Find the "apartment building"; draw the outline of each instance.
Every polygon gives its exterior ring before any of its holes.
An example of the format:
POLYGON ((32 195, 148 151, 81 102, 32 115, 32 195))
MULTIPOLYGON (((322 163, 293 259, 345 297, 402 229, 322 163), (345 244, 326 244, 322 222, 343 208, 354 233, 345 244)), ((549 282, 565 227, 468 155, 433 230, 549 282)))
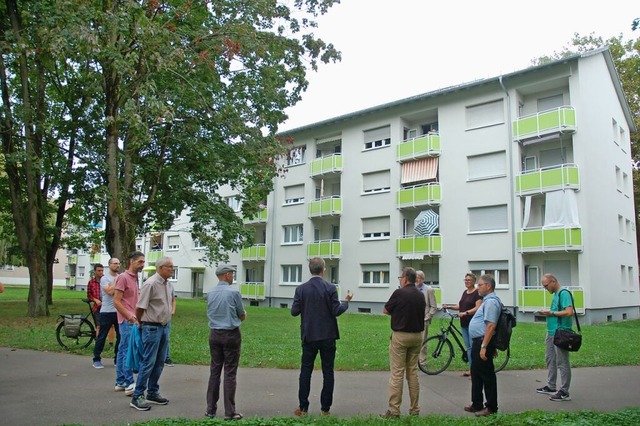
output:
MULTIPOLYGON (((296 286, 309 279, 308 258, 321 255, 327 262, 326 280, 337 284, 340 293, 353 292, 352 311, 378 313, 398 284, 397 277, 403 265, 423 270, 440 303, 456 303, 464 289, 464 272, 493 273, 497 282, 497 292, 505 305, 517 309, 519 321, 541 320, 533 313, 550 305, 551 297, 540 285, 542 274, 551 272, 574 294, 577 311, 586 323, 640 318, 640 303, 630 136, 636 130, 609 50, 605 48, 509 74, 442 89, 325 120, 285 132, 294 142, 286 163, 286 176, 277 180, 261 214, 244 222, 255 231, 255 244, 229 256, 238 269, 236 281, 248 304, 289 308, 296 286)), ((202 262, 188 231, 188 220, 181 216, 175 229, 140 239, 140 248, 148 252, 148 264, 164 254, 175 258, 174 286, 178 295, 198 296, 217 283, 212 268, 202 262)), ((239 210, 233 192, 226 193, 230 207, 239 210)))

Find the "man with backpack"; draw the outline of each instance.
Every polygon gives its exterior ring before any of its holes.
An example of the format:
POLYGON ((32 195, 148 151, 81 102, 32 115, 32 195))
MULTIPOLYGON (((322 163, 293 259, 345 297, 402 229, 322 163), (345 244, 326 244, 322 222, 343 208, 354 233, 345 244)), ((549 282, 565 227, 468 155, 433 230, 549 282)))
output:
POLYGON ((478 292, 483 298, 483 302, 472 318, 469 325, 469 333, 472 343, 471 349, 472 365, 471 369, 472 387, 471 398, 473 404, 463 407, 465 411, 473 413, 477 416, 487 416, 498 412, 497 395, 497 382, 493 360, 496 352, 495 341, 492 341, 501 312, 502 303, 495 293, 495 280, 492 275, 486 274, 478 280, 478 292), (482 404, 485 397, 486 403, 482 404))

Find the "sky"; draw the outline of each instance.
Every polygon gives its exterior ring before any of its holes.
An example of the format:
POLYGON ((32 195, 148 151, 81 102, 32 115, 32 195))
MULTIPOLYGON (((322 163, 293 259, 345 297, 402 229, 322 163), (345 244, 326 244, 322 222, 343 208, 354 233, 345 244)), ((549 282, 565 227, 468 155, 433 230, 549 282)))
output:
POLYGON ((309 87, 298 104, 286 110, 289 118, 278 130, 284 131, 371 107, 451 86, 497 76, 526 68, 531 65, 532 59, 562 51, 577 32, 581 37, 591 34, 607 39, 623 34, 623 40, 640 38, 640 30, 630 31, 633 19, 640 16, 640 3, 636 0, 612 0, 593 2, 570 0, 539 0, 528 2, 516 0, 486 0, 482 2, 463 0, 343 0, 318 19, 318 28, 313 31, 316 36, 335 45, 342 54, 341 62, 320 65, 317 72, 308 71, 309 87))

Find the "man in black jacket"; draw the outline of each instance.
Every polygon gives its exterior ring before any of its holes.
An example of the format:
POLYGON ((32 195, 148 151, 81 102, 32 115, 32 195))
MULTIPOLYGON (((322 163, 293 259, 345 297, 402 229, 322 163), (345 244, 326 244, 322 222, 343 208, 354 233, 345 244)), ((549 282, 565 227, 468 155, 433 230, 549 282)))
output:
POLYGON ((308 409, 311 377, 316 357, 320 351, 323 376, 323 387, 321 393, 321 415, 328 415, 333 401, 334 377, 334 364, 336 349, 336 341, 340 337, 336 318, 348 309, 348 303, 352 298, 352 294, 348 292, 344 302, 339 302, 336 286, 324 280, 325 263, 322 258, 317 257, 310 259, 309 268, 312 276, 310 280, 296 288, 294 299, 291 310, 293 316, 301 315, 301 332, 302 348, 301 367, 299 379, 299 407, 293 411, 297 416, 306 416, 308 409))

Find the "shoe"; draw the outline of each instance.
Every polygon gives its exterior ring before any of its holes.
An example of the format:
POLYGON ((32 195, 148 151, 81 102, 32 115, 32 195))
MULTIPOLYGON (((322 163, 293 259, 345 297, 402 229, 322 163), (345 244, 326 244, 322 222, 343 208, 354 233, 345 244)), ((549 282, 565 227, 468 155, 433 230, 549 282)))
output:
POLYGON ((330 411, 322 411, 321 409, 321 413, 320 416, 328 416, 332 415, 330 413, 330 411))
POLYGON ((475 416, 480 417, 487 416, 495 414, 496 413, 492 411, 485 407, 481 410, 476 412, 475 415, 475 416))
POLYGON ((552 395, 549 399, 552 401, 569 401, 572 399, 571 398, 569 394, 561 390, 559 390, 556 394, 552 395))
POLYGON ((463 407, 464 411, 472 413, 474 413, 478 412, 482 410, 482 408, 479 409, 474 407, 472 403, 471 405, 470 405, 463 407))
POLYGON ((307 416, 307 411, 302 409, 298 407, 294 410, 294 414, 299 417, 303 417, 307 416))
POLYGON ((126 385, 122 384, 116 384, 115 386, 115 390, 116 392, 123 391, 126 389, 126 385))
POLYGON ((462 375, 462 377, 471 377, 471 373, 469 372, 464 372, 462 375))
POLYGON ((135 383, 132 383, 127 386, 126 387, 124 391, 125 392, 125 396, 132 396, 135 390, 135 383))
POLYGON ((388 409, 385 413, 380 415, 380 417, 389 419, 390 418, 399 418, 400 416, 400 414, 395 414, 393 413, 389 410, 388 409))
POLYGON ((94 369, 103 369, 104 367, 104 365, 100 362, 102 361, 94 361, 92 365, 94 369))
POLYGON ((205 417, 210 418, 215 418, 216 416, 216 414, 214 413, 205 413, 205 417))
POLYGON ((130 406, 140 411, 147 411, 151 409, 151 406, 146 402, 145 397, 141 395, 137 398, 132 398, 131 403, 130 401, 130 406))
POLYGON ((159 394, 147 394, 146 398, 146 402, 158 405, 166 405, 168 404, 169 400, 163 397, 159 394))
POLYGON ((244 416, 240 413, 236 413, 229 417, 226 417, 223 419, 228 420, 241 420, 243 417, 244 416))
POLYGON ((165 361, 165 366, 171 367, 175 366, 174 365, 171 359, 169 358, 168 357, 165 361))
POLYGON ((556 390, 549 387, 550 386, 545 385, 544 387, 538 388, 536 390, 537 393, 546 394, 552 395, 556 393, 556 390))

